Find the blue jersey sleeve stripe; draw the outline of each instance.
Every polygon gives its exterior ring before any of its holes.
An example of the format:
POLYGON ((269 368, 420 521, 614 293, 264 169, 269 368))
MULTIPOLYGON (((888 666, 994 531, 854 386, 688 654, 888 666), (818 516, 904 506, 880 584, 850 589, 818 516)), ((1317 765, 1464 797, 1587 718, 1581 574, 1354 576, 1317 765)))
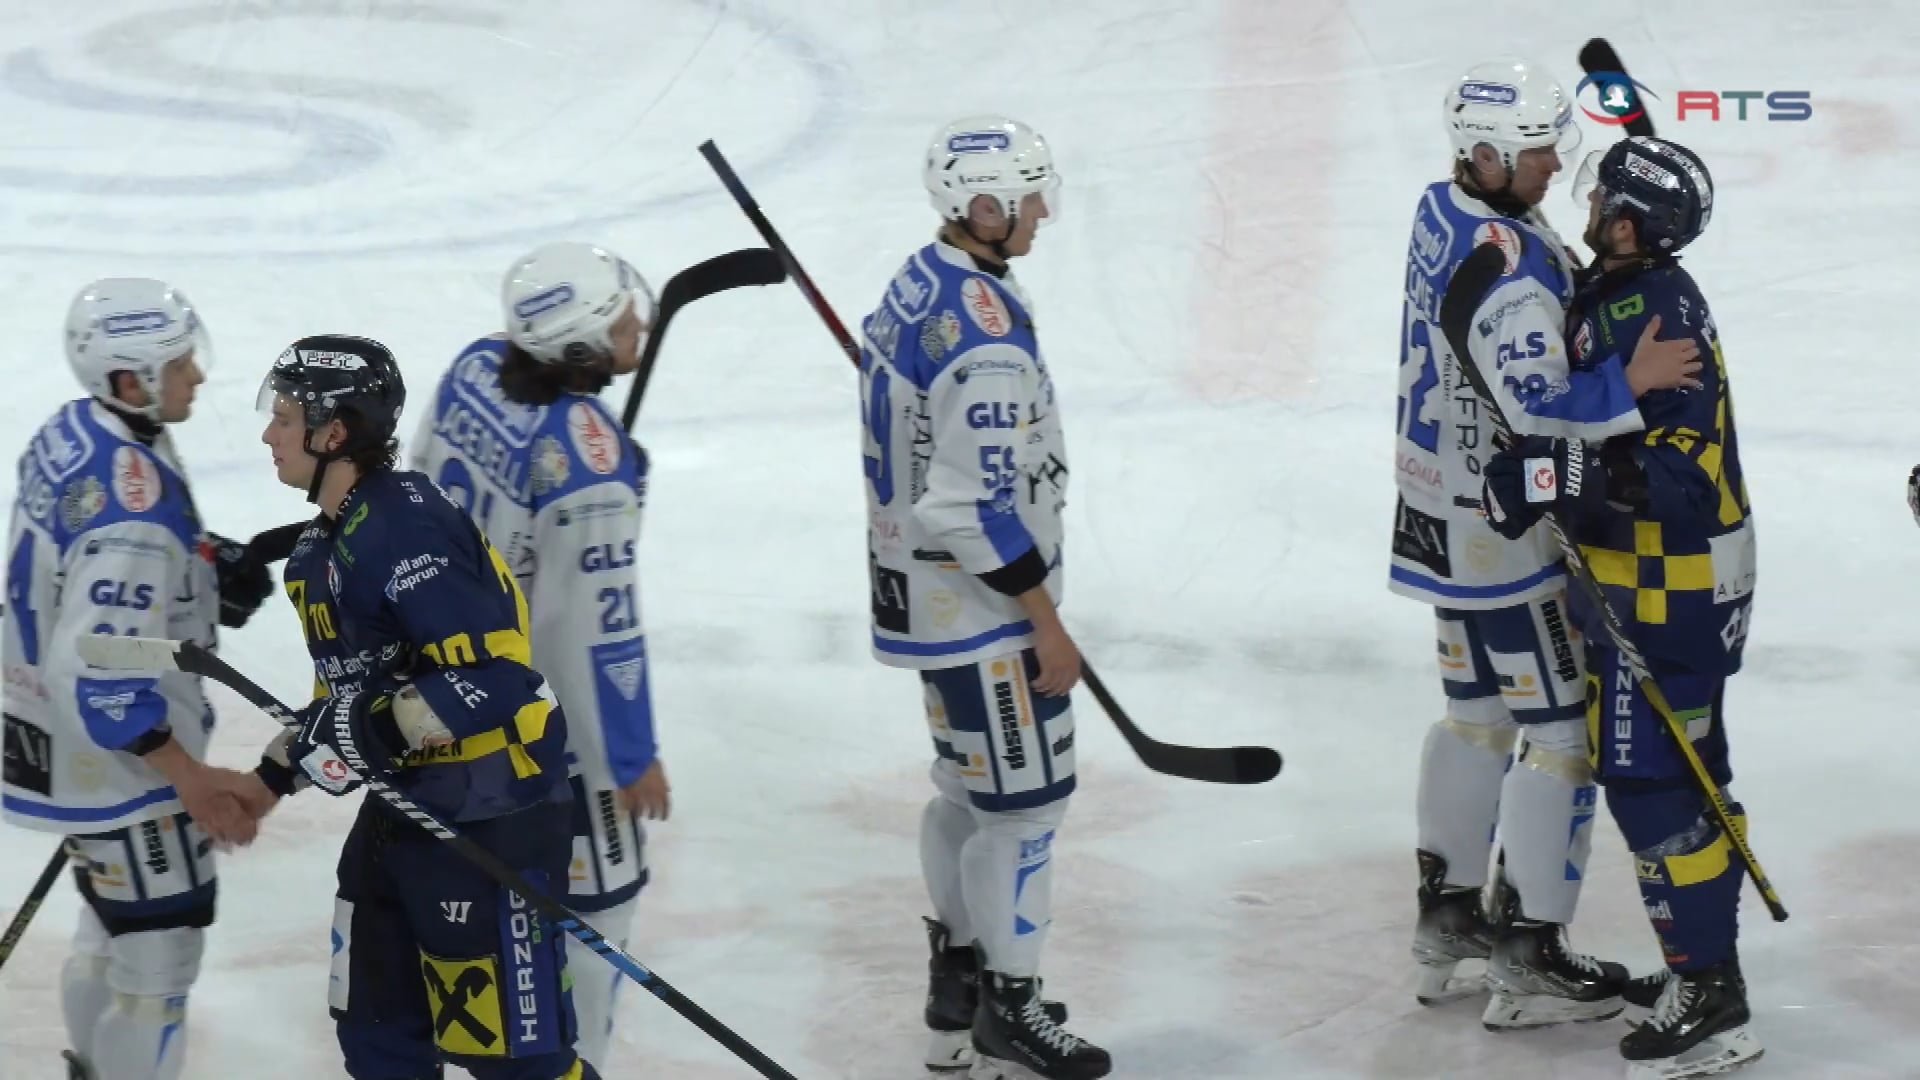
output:
POLYGON ((47 820, 85 823, 107 821, 149 806, 178 798, 171 785, 150 791, 136 798, 108 807, 64 807, 37 802, 17 795, 5 795, 3 801, 5 810, 24 816, 47 820))

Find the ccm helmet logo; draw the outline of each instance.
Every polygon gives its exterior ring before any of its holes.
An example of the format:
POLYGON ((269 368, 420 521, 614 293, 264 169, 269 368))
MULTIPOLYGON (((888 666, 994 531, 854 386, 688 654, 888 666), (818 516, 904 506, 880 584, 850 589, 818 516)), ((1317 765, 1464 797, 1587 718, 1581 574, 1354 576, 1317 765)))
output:
POLYGON ((1010 137, 1005 132, 975 132, 955 135, 949 138, 947 146, 950 153, 973 153, 1009 149, 1011 145, 1010 137))
POLYGON ((1473 81, 1467 81, 1460 86, 1458 94, 1462 100, 1495 105, 1514 105, 1518 100, 1518 92, 1516 87, 1507 84, 1473 81))
POLYGON ((564 283, 515 303, 515 315, 521 319, 531 319, 572 301, 576 294, 574 288, 569 284, 564 283))
POLYGON ((162 310, 149 310, 109 316, 102 320, 102 332, 108 336, 150 333, 165 329, 171 324, 171 318, 162 310))

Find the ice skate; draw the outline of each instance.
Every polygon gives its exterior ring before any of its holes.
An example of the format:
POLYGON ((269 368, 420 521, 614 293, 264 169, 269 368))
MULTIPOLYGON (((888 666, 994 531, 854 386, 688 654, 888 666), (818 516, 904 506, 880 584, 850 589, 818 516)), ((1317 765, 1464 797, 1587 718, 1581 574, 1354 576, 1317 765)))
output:
POLYGON ((1433 853, 1418 851, 1422 880, 1417 893, 1418 914, 1412 952, 1418 967, 1416 998, 1424 1006, 1434 1006, 1482 993, 1487 987, 1480 971, 1462 972, 1458 968, 1463 961, 1483 961, 1488 957, 1494 930, 1483 912, 1479 887, 1445 887, 1445 861, 1433 853))
POLYGON ((67 1066, 67 1074, 68 1080, 97 1080, 97 1075, 84 1057, 71 1050, 62 1050, 62 1057, 67 1066))
POLYGON ((1049 1014, 1039 997, 1037 979, 1011 978, 991 971, 984 972, 985 994, 973 1021, 972 1036, 975 1059, 969 1080, 1096 1080, 1109 1074, 1112 1067, 1109 1053, 1064 1030, 1049 1014))
POLYGON ((1571 949, 1564 925, 1526 920, 1519 915, 1519 895, 1503 882, 1496 885, 1500 915, 1486 973, 1491 997, 1482 1018, 1485 1028, 1495 1031, 1602 1020, 1619 1015, 1625 1007, 1620 995, 1629 978, 1623 966, 1599 960, 1571 949))
MULTIPOLYGON (((930 1033, 925 1064, 930 1071, 956 1073, 969 1069, 974 1060, 972 1027, 979 1000, 979 966, 977 954, 970 946, 953 946, 948 926, 934 919, 925 919, 930 951, 928 988, 923 1019, 930 1033)), ((1063 1003, 1042 1001, 1042 1007, 1054 1024, 1065 1024, 1069 1012, 1063 1003)))
POLYGON ((1664 987, 1649 1019, 1620 1040, 1621 1054, 1629 1061, 1628 1080, 1679 1080, 1724 1074, 1758 1059, 1764 1051, 1750 1029, 1750 1015, 1743 981, 1735 964, 1724 963, 1702 971, 1672 974, 1664 980, 1664 987))

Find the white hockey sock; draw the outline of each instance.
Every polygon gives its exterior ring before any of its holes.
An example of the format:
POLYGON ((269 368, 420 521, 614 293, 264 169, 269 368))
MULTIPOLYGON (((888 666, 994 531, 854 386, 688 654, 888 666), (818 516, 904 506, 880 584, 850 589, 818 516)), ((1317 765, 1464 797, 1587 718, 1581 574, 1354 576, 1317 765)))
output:
MULTIPOLYGON (((625 978, 618 970, 572 935, 568 935, 566 947, 568 969, 572 977, 572 1001, 577 1024, 576 1053, 604 1075, 609 1075, 607 1059, 618 992, 625 978)), ((587 920, 610 941, 626 950, 638 896, 620 905, 588 916, 587 920)))
POLYGON ((952 943, 957 946, 970 945, 975 934, 962 887, 961 855, 966 842, 976 834, 976 821, 970 808, 956 803, 942 794, 936 794, 923 809, 919 847, 924 880, 935 915, 949 930, 952 943))
POLYGON ((1586 734, 1583 720, 1568 720, 1528 726, 1520 754, 1505 780, 1500 809, 1500 831, 1507 877, 1520 898, 1522 916, 1528 920, 1565 924, 1573 919, 1590 848, 1591 826, 1596 806, 1596 793, 1586 755, 1586 734))
POLYGON ((1013 977, 1037 977, 1040 957, 1051 922, 1052 843, 1056 828, 1064 816, 1067 799, 1046 806, 1016 812, 978 813, 979 827, 961 851, 961 881, 974 935, 986 951, 985 967, 1013 977))
POLYGON ((1500 812, 1502 779, 1517 730, 1508 723, 1505 709, 1496 698, 1471 702, 1449 701, 1449 715, 1430 728, 1423 747, 1417 802, 1418 842, 1420 849, 1439 855, 1447 862, 1446 883, 1451 886, 1480 887, 1486 882, 1496 820, 1500 812))
POLYGON ((111 1003, 112 993, 106 980, 109 938, 93 910, 83 905, 69 956, 62 969, 62 1010, 70 1048, 84 1056, 89 1054, 94 1032, 100 1019, 111 1003))
POLYGON ((186 1036, 185 1019, 187 998, 184 994, 162 997, 128 995, 116 992, 111 1005, 96 1025, 88 1055, 99 1080, 178 1080, 184 1068, 186 1036))

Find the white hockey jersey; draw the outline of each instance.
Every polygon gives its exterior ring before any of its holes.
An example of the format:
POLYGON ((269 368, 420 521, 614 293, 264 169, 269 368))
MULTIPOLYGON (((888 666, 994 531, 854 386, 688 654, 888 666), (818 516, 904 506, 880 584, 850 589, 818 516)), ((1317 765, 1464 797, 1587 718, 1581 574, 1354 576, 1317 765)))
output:
POLYGON ((534 666, 550 683, 568 718, 569 755, 588 789, 622 788, 642 775, 656 757, 646 647, 637 589, 637 543, 647 466, 605 405, 590 395, 564 394, 551 405, 524 405, 508 399, 498 386, 504 339, 489 336, 469 345, 446 373, 408 453, 411 466, 427 474, 470 514, 513 572, 528 603, 534 666))
POLYGON ((1450 609, 1490 609, 1511 606, 1564 589, 1561 553, 1543 524, 1518 541, 1507 541, 1491 530, 1481 512, 1482 469, 1491 452, 1492 427, 1439 325, 1439 305, 1454 272, 1476 245, 1492 241, 1508 254, 1505 272, 1476 312, 1469 345, 1479 371, 1490 373, 1507 419, 1518 433, 1597 440, 1643 427, 1618 357, 1592 371, 1571 374, 1562 323, 1574 287, 1562 240, 1544 224, 1504 217, 1448 180, 1429 185, 1416 209, 1407 263, 1394 465, 1398 490, 1389 587, 1395 592, 1450 609))
POLYGON ((83 666, 72 642, 94 632, 188 640, 213 648, 218 614, 217 578, 182 468, 165 432, 145 446, 112 411, 90 398, 69 403, 33 436, 18 465, 16 495, 7 542, 7 609, 0 621, 0 664, 5 664, 0 710, 5 716, 4 805, 6 820, 28 828, 68 835, 105 832, 182 811, 173 789, 140 758, 117 749, 164 722, 187 753, 202 759, 214 720, 198 676, 176 672, 104 672, 83 666))
POLYGON ((923 669, 956 667, 1029 646, 1033 629, 1017 600, 986 585, 979 577, 1035 553, 1047 568, 1045 586, 1056 605, 1062 597, 1062 523, 1069 469, 1054 386, 1041 356, 1028 300, 1013 280, 981 271, 966 252, 937 241, 912 255, 894 276, 880 305, 863 322, 861 367, 874 653, 886 665, 923 669))

